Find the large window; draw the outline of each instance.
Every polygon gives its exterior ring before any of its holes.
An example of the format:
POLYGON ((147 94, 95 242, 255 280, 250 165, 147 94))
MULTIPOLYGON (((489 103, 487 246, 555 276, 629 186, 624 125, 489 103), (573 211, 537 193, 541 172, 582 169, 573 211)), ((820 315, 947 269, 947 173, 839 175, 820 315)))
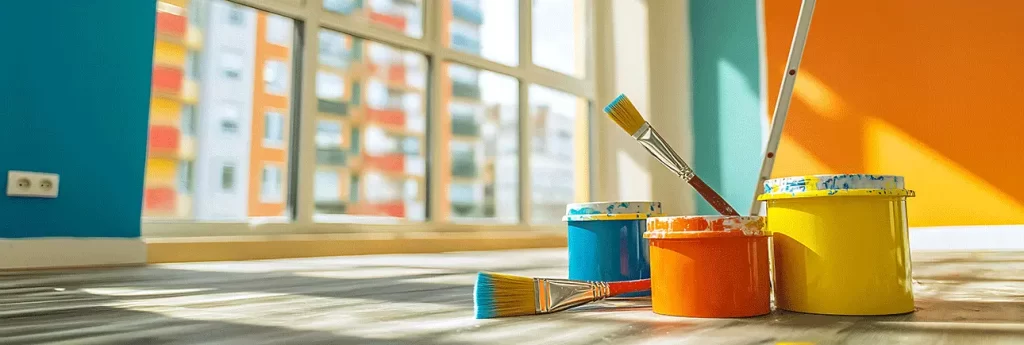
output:
POLYGON ((292 41, 297 26, 294 19, 222 0, 173 1, 189 8, 181 8, 169 2, 160 2, 157 20, 149 156, 145 178, 143 216, 150 221, 244 221, 253 217, 285 217, 287 184, 280 181, 266 188, 268 177, 277 182, 287 176, 289 119, 293 113, 292 84, 296 56, 292 41), (268 164, 278 170, 264 173, 268 164), (271 193, 282 197, 267 197, 271 193))
POLYGON ((312 1, 268 0, 196 0, 158 2, 150 136, 146 177, 144 213, 147 235, 168 234, 193 222, 219 222, 212 234, 232 230, 297 232, 316 222, 321 229, 394 229, 395 223, 415 229, 468 229, 545 227, 559 222, 566 204, 589 198, 589 131, 594 85, 588 69, 589 0, 334 0, 312 1), (279 220, 257 228, 254 218, 279 220))
POLYGON ((426 57, 422 54, 328 30, 321 30, 318 41, 332 48, 319 51, 319 60, 325 62, 316 74, 317 104, 315 120, 317 124, 316 170, 321 173, 313 185, 316 190, 315 212, 321 221, 354 221, 385 218, 423 221, 426 217, 426 125, 427 119, 425 106, 427 70, 426 57), (330 192, 347 194, 328 198, 330 192), (348 133, 342 133, 341 128, 348 128, 348 133), (350 140, 341 140, 347 134, 350 140))
POLYGON ((441 91, 443 106, 442 114, 448 114, 447 119, 450 124, 450 135, 446 135, 450 153, 450 179, 446 179, 452 219, 456 221, 491 220, 506 223, 516 223, 519 218, 519 171, 518 167, 519 153, 518 82, 512 77, 449 62, 445 67, 447 71, 445 89, 441 91))

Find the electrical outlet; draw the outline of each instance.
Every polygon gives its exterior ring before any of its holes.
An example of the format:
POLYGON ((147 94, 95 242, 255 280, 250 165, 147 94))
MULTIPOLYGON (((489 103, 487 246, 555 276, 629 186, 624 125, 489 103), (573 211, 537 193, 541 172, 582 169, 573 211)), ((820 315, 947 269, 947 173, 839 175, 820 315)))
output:
POLYGON ((59 184, 59 175, 55 174, 34 172, 14 171, 8 171, 7 195, 14 197, 30 197, 55 198, 58 196, 59 184))

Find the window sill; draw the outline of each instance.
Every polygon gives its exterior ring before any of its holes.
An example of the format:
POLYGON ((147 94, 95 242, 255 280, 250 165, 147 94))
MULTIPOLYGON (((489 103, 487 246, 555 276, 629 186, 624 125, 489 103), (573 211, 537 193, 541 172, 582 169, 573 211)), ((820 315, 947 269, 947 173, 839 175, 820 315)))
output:
POLYGON ((388 222, 363 223, 347 222, 342 223, 320 222, 309 224, 301 224, 289 221, 284 217, 267 217, 263 218, 254 218, 247 222, 222 222, 160 221, 142 222, 142 236, 147 239, 176 238, 202 238, 244 236, 311 235, 376 234, 435 233, 505 233, 509 232, 526 233, 551 232, 565 234, 565 224, 537 224, 533 225, 517 224, 492 224, 437 222, 426 222, 395 219, 388 222))
POLYGON ((148 263, 161 263, 207 261, 233 261, 354 255, 429 253, 457 251, 474 251, 566 247, 566 239, 564 230, 554 231, 546 230, 524 231, 493 231, 429 232, 381 232, 314 234, 246 235, 224 236, 146 238, 148 263))

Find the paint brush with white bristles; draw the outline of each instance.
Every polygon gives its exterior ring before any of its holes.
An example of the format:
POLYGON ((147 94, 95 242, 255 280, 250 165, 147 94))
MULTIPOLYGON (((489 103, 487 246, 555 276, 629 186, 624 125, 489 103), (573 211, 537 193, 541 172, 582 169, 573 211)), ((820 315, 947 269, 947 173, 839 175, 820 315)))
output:
POLYGON ((480 319, 553 313, 607 298, 635 292, 649 291, 651 287, 650 280, 641 280, 614 282, 591 282, 562 279, 534 278, 495 273, 479 272, 474 290, 474 302, 476 318, 480 319))
POLYGON ((724 215, 735 216, 739 215, 721 196, 699 178, 693 171, 643 117, 627 97, 622 93, 604 108, 604 112, 620 127, 629 134, 649 152, 670 170, 693 187, 715 210, 724 215))

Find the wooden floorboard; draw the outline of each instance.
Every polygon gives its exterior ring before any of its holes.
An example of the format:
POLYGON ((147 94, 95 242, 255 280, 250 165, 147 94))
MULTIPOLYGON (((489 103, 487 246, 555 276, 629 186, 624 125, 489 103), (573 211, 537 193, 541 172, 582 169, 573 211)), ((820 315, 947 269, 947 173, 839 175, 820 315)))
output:
POLYGON ((774 344, 782 342, 809 342, 817 344, 1024 344, 1024 252, 914 252, 916 312, 908 315, 877 317, 820 316, 780 311, 761 317, 742 319, 692 319, 656 315, 649 311, 650 301, 645 299, 609 301, 557 314, 493 320, 473 320, 472 287, 476 272, 484 270, 553 277, 565 276, 565 250, 525 250, 495 252, 397 255, 155 265, 133 268, 0 273, 0 344, 478 344, 774 344))

